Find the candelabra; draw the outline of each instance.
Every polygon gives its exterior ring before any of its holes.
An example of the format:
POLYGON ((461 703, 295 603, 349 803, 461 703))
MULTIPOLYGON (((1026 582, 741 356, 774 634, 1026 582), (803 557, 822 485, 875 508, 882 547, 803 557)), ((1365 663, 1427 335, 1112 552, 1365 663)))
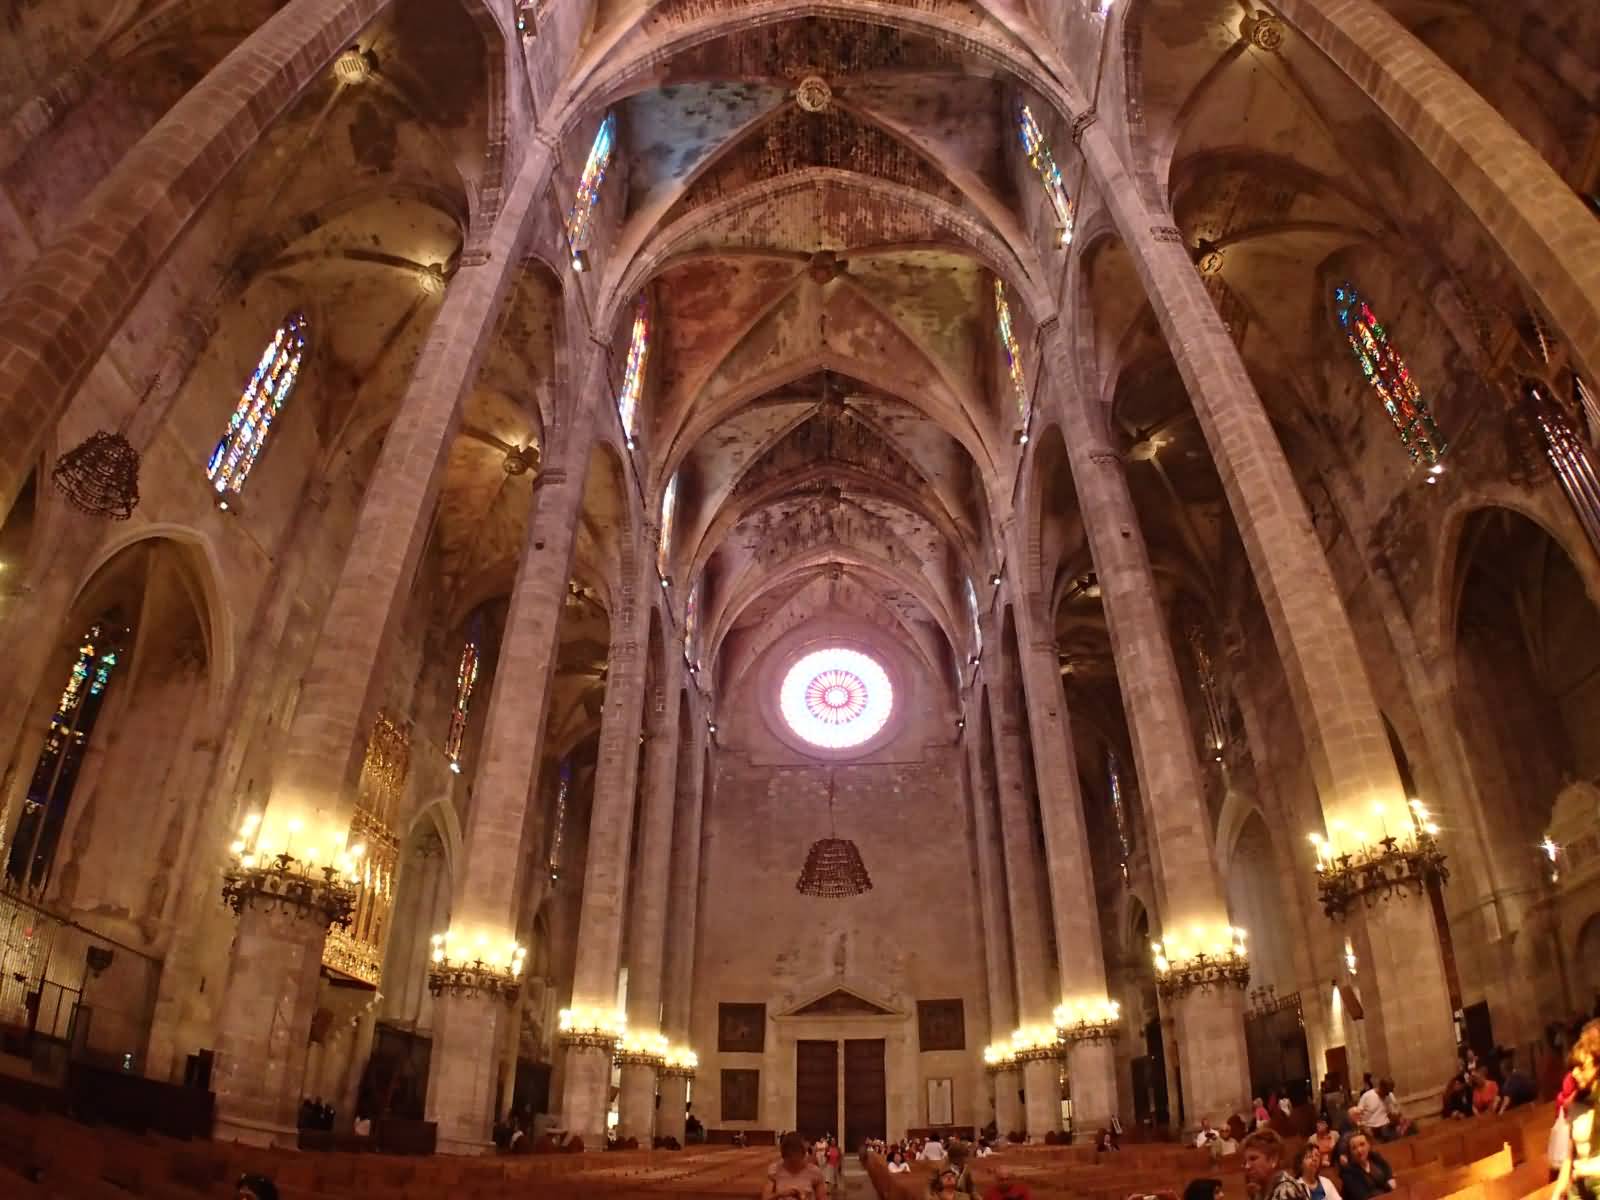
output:
POLYGON ((1055 1026, 1023 1026, 1012 1032, 1009 1048, 1010 1056, 1016 1064, 1060 1058, 1064 1048, 1058 1038, 1055 1026))
POLYGON ((526 948, 513 941, 497 947, 490 943, 486 935, 481 935, 471 942, 472 948, 464 952, 459 948, 464 939, 452 932, 433 935, 428 978, 429 991, 436 997, 446 993, 462 997, 487 996, 513 1002, 519 994, 520 980, 526 957, 526 948))
POLYGON ((618 1066, 633 1065, 650 1067, 658 1070, 664 1066, 670 1046, 667 1039, 659 1033, 645 1033, 630 1030, 626 1032, 614 1050, 613 1060, 618 1066))
MULTIPOLYGON (((1449 876, 1444 854, 1435 838, 1438 830, 1420 800, 1408 801, 1411 817, 1409 835, 1395 836, 1382 826, 1383 835, 1375 843, 1361 842, 1352 850, 1341 850, 1332 842, 1315 833, 1310 838, 1316 850, 1318 895, 1326 916, 1333 919, 1346 916, 1358 898, 1369 908, 1406 890, 1420 895, 1430 882, 1447 883, 1449 876)), ((1336 834, 1346 830, 1342 823, 1334 823, 1336 834)), ((1380 805, 1376 810, 1381 823, 1384 812, 1380 805)))
POLYGON ((1250 972, 1245 945, 1246 934, 1243 929, 1226 925, 1217 927, 1209 935, 1197 927, 1186 939, 1181 933, 1169 937, 1166 942, 1151 943, 1159 993, 1166 998, 1180 997, 1192 991, 1208 991, 1214 988, 1230 986, 1243 989, 1249 984, 1250 972))
POLYGON ((560 1011, 558 1038, 562 1044, 571 1047, 613 1049, 626 1033, 626 1016, 619 1012, 580 1007, 560 1011))
POLYGON ((698 1065, 698 1056, 693 1050, 685 1046, 669 1045, 660 1074, 665 1077, 676 1077, 691 1079, 696 1076, 698 1065))
POLYGON ((1114 1040, 1120 1036, 1120 1003, 1106 999, 1102 1000, 1080 1000, 1073 1004, 1063 1003, 1055 1009, 1054 1016, 1057 1040, 1066 1045, 1081 1043, 1098 1043, 1114 1040))
MULTIPOLYGON (((349 851, 340 850, 327 865, 320 865, 317 845, 305 846, 300 857, 291 853, 292 840, 286 839, 278 851, 262 850, 259 814, 246 818, 239 838, 229 847, 234 861, 223 873, 222 900, 238 915, 248 908, 283 914, 317 916, 325 926, 343 929, 350 924, 357 898, 355 864, 364 850, 358 846, 349 851)), ((301 827, 295 820, 287 826, 291 838, 301 827)))
POLYGON ((986 1072, 993 1074, 1008 1070, 1014 1069, 1016 1065, 1015 1054, 1010 1044, 1006 1042, 997 1042, 986 1047, 983 1053, 986 1072))
POLYGON ((1277 995, 1274 984, 1249 991, 1250 1005, 1247 1014, 1253 1017, 1265 1017, 1281 1011, 1293 1011, 1303 1025, 1303 1008, 1300 992, 1293 992, 1281 997, 1277 995))

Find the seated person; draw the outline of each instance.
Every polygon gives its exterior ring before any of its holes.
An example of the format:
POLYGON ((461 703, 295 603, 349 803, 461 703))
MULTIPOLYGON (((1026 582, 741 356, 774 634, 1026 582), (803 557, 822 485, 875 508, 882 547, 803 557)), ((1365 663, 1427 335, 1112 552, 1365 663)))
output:
POLYGON ((1333 1165, 1335 1161, 1333 1157, 1335 1149, 1339 1141, 1339 1135, 1333 1131, 1327 1119, 1319 1117, 1316 1122, 1315 1130, 1310 1140, 1315 1144, 1322 1155, 1324 1164, 1333 1165))
POLYGON ((908 1173, 911 1169, 910 1164, 906 1161, 900 1149, 896 1148, 890 1153, 887 1170, 891 1173, 908 1173))
POLYGON ((1008 1170, 1002 1169, 996 1176, 996 1181, 984 1195, 983 1200, 1032 1200, 1031 1191, 1024 1185, 1014 1179, 1008 1170))
POLYGON ((1479 1070, 1471 1077, 1471 1096, 1474 1115, 1491 1115, 1498 1110, 1499 1090, 1498 1084, 1483 1071, 1479 1070))
POLYGON ((925 1161, 941 1161, 945 1156, 944 1147, 936 1133, 928 1138, 918 1157, 925 1161))
POLYGON ((1395 1189, 1397 1182, 1387 1161, 1373 1149, 1370 1138, 1362 1131, 1351 1135, 1348 1148, 1349 1160, 1341 1169, 1342 1194, 1345 1200, 1371 1200, 1395 1189))
POLYGON ((1320 1172, 1324 1164, 1323 1155, 1314 1142, 1308 1140, 1294 1156, 1294 1175, 1309 1194, 1309 1200, 1341 1200, 1340 1194, 1331 1180, 1323 1177, 1320 1172))
POLYGON ((1536 1098, 1536 1089, 1532 1076, 1513 1066, 1500 1086, 1499 1112, 1533 1103, 1536 1098))
POLYGON ((828 1200, 826 1185, 823 1172, 809 1153, 804 1139, 799 1133, 791 1132, 784 1135, 780 1145, 780 1159, 769 1167, 760 1200, 828 1200))

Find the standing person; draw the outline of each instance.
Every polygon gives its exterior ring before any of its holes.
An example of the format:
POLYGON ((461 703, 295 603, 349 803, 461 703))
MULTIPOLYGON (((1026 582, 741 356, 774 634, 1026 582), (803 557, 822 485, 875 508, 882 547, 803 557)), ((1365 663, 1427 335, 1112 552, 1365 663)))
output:
POLYGON ((1357 1123, 1371 1137, 1380 1142, 1386 1142, 1392 1140, 1395 1134, 1390 1121, 1387 1104, 1378 1086, 1374 1085, 1363 1093, 1357 1105, 1357 1123))
POLYGON ((1284 1149, 1282 1138, 1269 1127, 1255 1131, 1245 1138, 1242 1145, 1244 1174, 1247 1189, 1252 1200, 1305 1200, 1305 1194, 1300 1184, 1282 1165, 1284 1149))
POLYGON ((1345 1200, 1372 1200, 1394 1190, 1397 1185, 1392 1169, 1382 1155, 1372 1148, 1371 1140, 1365 1133, 1356 1133, 1349 1139, 1349 1161, 1341 1170, 1342 1189, 1345 1200))
POLYGON ((931 1133, 918 1156, 921 1160, 932 1161, 941 1161, 945 1156, 944 1148, 937 1133, 931 1133))
POLYGON ((842 1151, 836 1139, 830 1135, 825 1152, 825 1156, 827 1171, 827 1180, 830 1188, 835 1195, 842 1194, 843 1189, 842 1166, 842 1151))
POLYGON ((1259 1130, 1268 1127, 1270 1118, 1267 1108, 1260 1097, 1255 1097, 1252 1101, 1252 1108, 1253 1130, 1259 1130))
POLYGON ((1307 1190, 1310 1200, 1341 1200, 1340 1193, 1331 1180, 1324 1178, 1320 1173, 1324 1160, 1321 1152, 1313 1141, 1307 1141, 1294 1157, 1294 1174, 1307 1190))
POLYGON ((805 1139, 795 1131, 784 1135, 780 1145, 780 1159, 769 1167, 760 1200, 828 1200, 826 1185, 822 1171, 808 1154, 805 1139))
POLYGON ((1596 1112, 1600 1107, 1600 1021, 1592 1021, 1584 1027, 1573 1045, 1569 1061, 1572 1093, 1563 1110, 1567 1134, 1566 1147, 1551 1200, 1596 1200, 1600 1195, 1600 1132, 1597 1128, 1596 1112))

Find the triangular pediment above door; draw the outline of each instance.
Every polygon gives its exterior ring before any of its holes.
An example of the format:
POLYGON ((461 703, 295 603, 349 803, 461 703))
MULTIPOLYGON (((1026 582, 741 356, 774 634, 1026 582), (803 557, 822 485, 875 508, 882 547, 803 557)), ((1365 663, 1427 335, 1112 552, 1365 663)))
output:
POLYGON ((873 1002, 845 988, 836 988, 790 1011, 783 1015, 800 1017, 819 1016, 862 1016, 889 1017, 901 1015, 893 1010, 873 1002))

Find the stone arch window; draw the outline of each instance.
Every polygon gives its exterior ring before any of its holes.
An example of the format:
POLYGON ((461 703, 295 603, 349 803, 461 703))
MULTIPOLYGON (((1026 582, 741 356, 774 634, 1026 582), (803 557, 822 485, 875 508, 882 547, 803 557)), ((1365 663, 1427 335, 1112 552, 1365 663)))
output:
POLYGON ((650 344, 651 324, 646 297, 641 293, 636 305, 622 385, 618 392, 617 406, 627 444, 632 449, 639 403, 642 396, 650 344))
POLYGON ((59 700, 49 720, 44 745, 39 754, 25 797, 23 814, 11 846, 6 866, 7 885, 38 891, 46 882, 83 761, 124 646, 128 630, 112 613, 92 623, 81 638, 59 700))
POLYGON ((566 222, 566 231, 575 266, 584 261, 581 256, 588 246, 594 210, 599 200, 600 190, 615 151, 616 135, 616 119, 614 113, 607 113, 600 125, 583 169, 566 222))
POLYGON ((693 670, 695 666, 695 638, 697 632, 699 583, 697 579, 690 588, 685 603, 683 625, 683 651, 685 660, 693 670))
POLYGON ((558 769, 557 788, 553 808, 547 866, 552 880, 558 879, 563 857, 566 820, 573 780, 573 763, 570 754, 560 762, 558 769))
POLYGON ((1028 416, 1028 392, 1025 367, 1021 348, 1015 335, 1013 320, 1003 281, 996 277, 994 284, 994 293, 998 336, 1006 359, 1009 376, 1020 419, 1025 430, 1028 416))
POLYGON ((1113 814, 1118 842, 1119 864, 1124 880, 1128 878, 1129 866, 1132 850, 1130 829, 1122 787, 1122 770, 1119 758, 1114 750, 1108 747, 1106 754, 1106 766, 1107 788, 1113 814))
POLYGON ((207 464, 207 476, 224 507, 227 497, 239 494, 266 444, 273 423, 294 390, 307 348, 309 328, 305 314, 297 310, 287 315, 270 343, 266 346, 207 464))
POLYGON ((983 645, 983 636, 977 594, 971 575, 963 577, 964 598, 971 627, 972 641, 971 662, 975 665, 981 657, 983 645))
POLYGON ((1353 284, 1346 282, 1334 286, 1334 309, 1339 328, 1347 340, 1365 381, 1378 395, 1385 410, 1414 461, 1436 467, 1448 446, 1436 423, 1418 385, 1403 358, 1369 304, 1353 284))
POLYGON ((460 773, 460 762, 473 690, 478 678, 481 663, 482 615, 479 611, 469 619, 466 636, 458 666, 456 687, 445 744, 446 755, 452 772, 460 773))
POLYGON ((660 510, 660 528, 657 551, 657 571, 664 584, 669 578, 671 543, 676 503, 678 476, 676 471, 668 481, 663 492, 660 510))
POLYGON ((1066 188, 1062 174, 1054 158, 1042 129, 1028 105, 1019 105, 1016 118, 1020 138, 1029 163, 1037 174, 1052 208, 1057 226, 1057 244, 1063 248, 1072 241, 1074 222, 1074 206, 1066 188))

